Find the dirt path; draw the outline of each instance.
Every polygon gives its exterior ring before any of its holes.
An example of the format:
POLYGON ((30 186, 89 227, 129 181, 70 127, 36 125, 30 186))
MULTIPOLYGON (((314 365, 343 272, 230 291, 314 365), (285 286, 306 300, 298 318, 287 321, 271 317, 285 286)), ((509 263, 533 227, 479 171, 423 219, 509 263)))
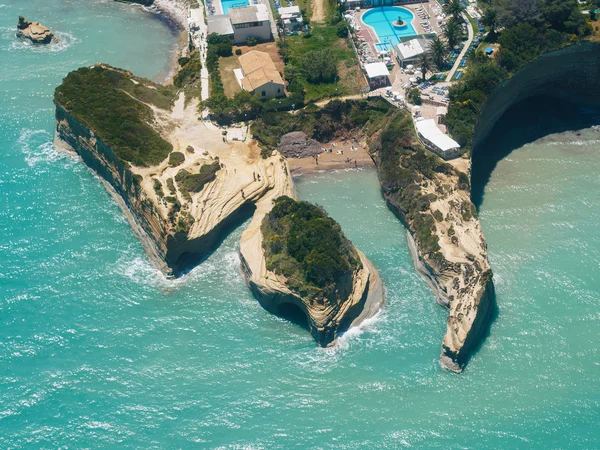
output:
POLYGON ((324 22, 325 20, 325 16, 324 1, 326 0, 313 0, 313 4, 311 21, 314 22, 324 22))

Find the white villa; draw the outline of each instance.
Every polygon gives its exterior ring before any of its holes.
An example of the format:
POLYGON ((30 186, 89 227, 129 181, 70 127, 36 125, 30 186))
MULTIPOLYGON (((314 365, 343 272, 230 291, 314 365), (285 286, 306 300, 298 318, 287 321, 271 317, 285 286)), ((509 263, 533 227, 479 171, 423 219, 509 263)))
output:
POLYGON ((415 122, 416 129, 420 137, 427 148, 441 157, 446 160, 455 158, 460 155, 460 145, 438 128, 434 119, 422 119, 415 122))
POLYGON ((231 37, 234 44, 243 44, 248 37, 253 37, 260 41, 272 40, 272 31, 267 6, 263 4, 258 4, 245 7, 237 8, 231 8, 228 15, 215 15, 207 17, 208 29, 209 34, 214 33, 231 37))
POLYGON ((234 72, 241 87, 245 90, 257 94, 261 99, 265 99, 285 96, 285 84, 280 74, 277 70, 269 54, 264 52, 253 50, 239 57, 240 69, 235 69, 234 72))

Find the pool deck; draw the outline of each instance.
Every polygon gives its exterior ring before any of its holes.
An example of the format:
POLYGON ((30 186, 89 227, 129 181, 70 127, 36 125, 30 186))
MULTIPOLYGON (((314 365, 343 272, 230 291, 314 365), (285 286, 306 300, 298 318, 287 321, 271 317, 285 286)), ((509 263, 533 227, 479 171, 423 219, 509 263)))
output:
MULTIPOLYGON (((369 8, 367 9, 362 9, 356 16, 361 27, 359 33, 371 47, 372 50, 376 56, 377 52, 376 44, 382 43, 373 27, 364 23, 362 19, 363 15, 369 11, 377 8, 369 8)), ((421 6, 421 4, 414 4, 410 5, 401 5, 403 6, 392 5, 409 11, 414 15, 411 25, 415 31, 416 35, 431 33, 431 31, 427 31, 421 24, 416 8, 421 6)), ((429 22, 434 32, 435 32, 441 35, 442 32, 436 20, 433 20, 434 16, 427 3, 423 3, 423 7, 430 17, 429 22)))

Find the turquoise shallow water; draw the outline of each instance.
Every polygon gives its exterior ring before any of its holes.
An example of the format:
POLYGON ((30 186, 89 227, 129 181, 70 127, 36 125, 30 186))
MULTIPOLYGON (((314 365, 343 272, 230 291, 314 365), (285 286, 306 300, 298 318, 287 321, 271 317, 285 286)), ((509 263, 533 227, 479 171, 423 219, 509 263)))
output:
POLYGON ((69 70, 101 60, 154 78, 168 70, 167 54, 177 40, 163 24, 141 10, 108 2, 44 1, 0 3, 0 447, 195 448, 599 448, 600 392, 600 303, 599 169, 600 133, 587 125, 600 122, 600 114, 583 109, 587 130, 557 134, 526 145, 519 140, 536 126, 527 124, 507 140, 515 149, 492 172, 480 210, 496 278, 499 312, 488 339, 461 376, 442 371, 437 364, 446 315, 413 270, 402 227, 382 202, 374 170, 361 170, 318 175, 298 182, 300 197, 322 204, 381 271, 388 293, 387 306, 375 320, 358 330, 352 330, 335 350, 318 349, 306 331, 264 312, 246 289, 239 272, 237 245, 243 227, 233 232, 208 260, 183 279, 168 282, 150 265, 123 216, 99 182, 80 163, 55 151, 51 144, 53 127, 52 90, 69 70), (67 45, 49 53, 14 42, 12 28, 20 12, 63 32, 67 45))

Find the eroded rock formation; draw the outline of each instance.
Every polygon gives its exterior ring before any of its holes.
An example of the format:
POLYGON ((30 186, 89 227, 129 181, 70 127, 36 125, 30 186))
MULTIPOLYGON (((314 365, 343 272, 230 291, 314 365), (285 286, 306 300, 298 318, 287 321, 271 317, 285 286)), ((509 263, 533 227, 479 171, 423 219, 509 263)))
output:
POLYGON ((17 37, 28 39, 35 44, 49 44, 55 39, 54 35, 49 29, 37 22, 33 22, 26 20, 23 16, 19 16, 19 20, 17 26, 17 37))
POLYGON ((347 274, 339 290, 344 292, 341 299, 327 298, 315 299, 303 294, 291 287, 285 276, 275 273, 267 268, 261 226, 266 215, 273 208, 273 200, 281 195, 291 197, 296 196, 292 184, 282 185, 282 190, 264 198, 259 202, 252 222, 242 236, 240 243, 240 251, 243 273, 249 287, 266 310, 276 315, 280 315, 283 307, 289 304, 294 305, 306 316, 309 330, 316 341, 320 346, 326 347, 334 344, 338 336, 351 327, 358 325, 378 312, 384 301, 383 284, 376 270, 362 252, 352 246, 360 258, 360 262, 356 269, 347 274))

